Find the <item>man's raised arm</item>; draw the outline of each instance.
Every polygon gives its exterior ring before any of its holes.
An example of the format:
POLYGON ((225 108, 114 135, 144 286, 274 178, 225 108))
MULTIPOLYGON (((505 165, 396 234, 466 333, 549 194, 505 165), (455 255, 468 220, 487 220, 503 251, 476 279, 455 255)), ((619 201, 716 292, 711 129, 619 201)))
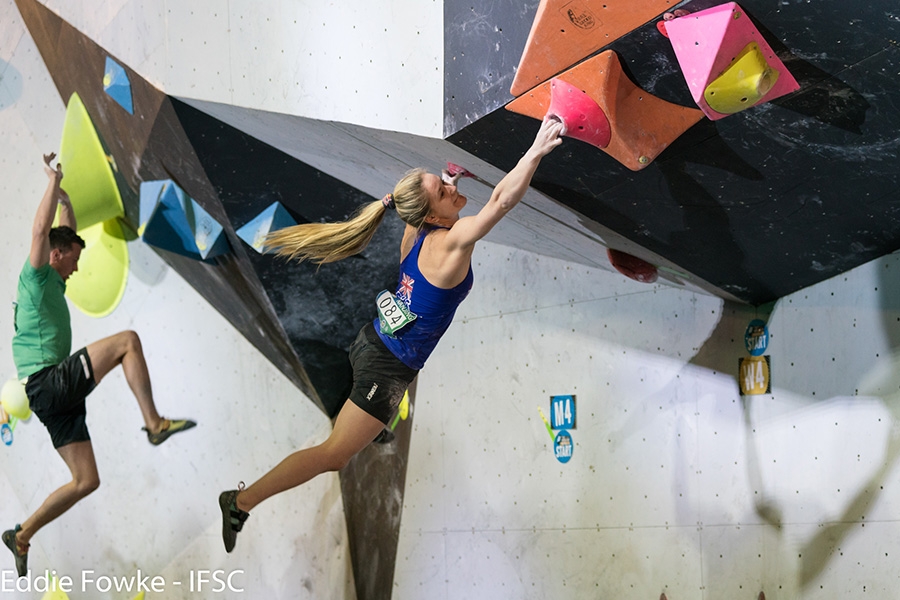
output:
MULTIPOLYGON (((48 185, 37 210, 33 224, 30 254, 30 263, 35 268, 39 268, 49 262, 50 248, 49 235, 56 213, 57 207, 60 203, 61 195, 66 194, 59 188, 63 175, 61 165, 57 164, 56 169, 52 168, 50 164, 55 158, 55 152, 44 156, 45 171, 49 177, 48 185)), ((74 216, 67 196, 65 196, 61 218, 61 224, 67 224, 62 222, 62 218, 67 212, 71 216, 71 220, 74 224, 74 216)))

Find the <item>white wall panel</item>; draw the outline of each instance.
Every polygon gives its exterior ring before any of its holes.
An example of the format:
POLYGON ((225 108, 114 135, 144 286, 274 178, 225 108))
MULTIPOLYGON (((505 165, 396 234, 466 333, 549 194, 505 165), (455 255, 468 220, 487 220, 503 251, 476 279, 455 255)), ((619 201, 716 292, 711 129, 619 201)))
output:
MULTIPOLYGON (((487 244, 475 255, 476 285, 420 379, 415 433, 405 509, 400 558, 407 556, 407 535, 491 535, 528 532, 533 543, 552 532, 569 535, 572 530, 697 531, 693 560, 703 573, 699 586, 667 591, 670 598, 715 598, 766 593, 769 598, 820 597, 818 582, 850 567, 838 548, 855 540, 857 529, 872 530, 897 518, 894 468, 898 447, 893 429, 895 400, 872 396, 822 394, 856 389, 867 376, 886 389, 898 390, 900 378, 891 371, 896 320, 874 292, 894 255, 761 309, 721 304, 717 299, 666 288, 637 284, 608 273, 487 244), (773 393, 742 398, 737 385, 738 358, 747 355, 742 336, 750 320, 770 313, 773 393), (537 413, 537 403, 547 409, 550 394, 577 393, 579 408, 573 460, 562 466, 550 454, 550 440, 537 413), (849 358, 844 370, 833 367, 832 355, 849 358), (806 337, 810 328, 824 331, 818 340, 806 337), (425 498, 439 506, 441 510, 425 511, 425 498), (876 373, 876 357, 887 363, 876 373)), ((550 564, 565 572, 568 567, 561 555, 517 556, 496 572, 517 571, 516 577, 466 578, 475 565, 459 567, 448 546, 447 555, 416 563, 432 571, 444 560, 446 593, 451 598, 471 584, 473 597, 494 597, 500 587, 550 564)), ((605 593, 619 591, 620 581, 606 582, 597 576, 567 579, 571 595, 589 598, 599 582, 605 593)), ((866 575, 870 589, 886 585, 883 577, 866 575)), ((602 543, 596 534, 578 550, 602 543)), ((658 591, 646 590, 631 597, 657 597, 658 591)))
POLYGON ((229 104, 330 121, 339 121, 442 138, 443 116, 443 4, 434 0, 323 2, 255 2, 251 0, 199 0, 155 2, 147 0, 93 0, 79 4, 50 0, 47 6, 170 95, 229 104))

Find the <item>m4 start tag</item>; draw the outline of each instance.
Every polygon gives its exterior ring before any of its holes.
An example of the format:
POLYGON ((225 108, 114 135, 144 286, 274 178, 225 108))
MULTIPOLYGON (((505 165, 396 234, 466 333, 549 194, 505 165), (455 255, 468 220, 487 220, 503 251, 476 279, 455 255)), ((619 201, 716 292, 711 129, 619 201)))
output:
POLYGON ((385 289, 376 296, 376 303, 379 317, 381 333, 393 337, 396 332, 415 320, 417 316, 411 312, 404 302, 385 289))

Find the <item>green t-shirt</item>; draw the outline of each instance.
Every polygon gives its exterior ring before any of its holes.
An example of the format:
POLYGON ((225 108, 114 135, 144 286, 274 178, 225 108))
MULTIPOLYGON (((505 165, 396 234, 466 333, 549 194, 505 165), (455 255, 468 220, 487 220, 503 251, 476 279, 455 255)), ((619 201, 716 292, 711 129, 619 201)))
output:
POLYGON ((64 295, 67 284, 48 263, 36 270, 27 258, 19 277, 15 313, 15 333, 12 344, 13 356, 20 380, 45 367, 58 364, 68 357, 71 351, 71 327, 69 309, 64 295))

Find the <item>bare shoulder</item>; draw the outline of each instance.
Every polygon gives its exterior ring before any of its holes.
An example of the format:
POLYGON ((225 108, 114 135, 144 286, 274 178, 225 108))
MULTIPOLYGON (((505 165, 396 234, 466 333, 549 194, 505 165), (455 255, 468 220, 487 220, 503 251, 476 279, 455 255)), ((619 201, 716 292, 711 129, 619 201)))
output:
POLYGON ((418 261, 419 269, 429 282, 438 287, 448 289, 453 288, 465 279, 470 265, 472 247, 461 249, 451 242, 450 229, 439 229, 429 233, 423 242, 418 261))
POLYGON ((418 234, 418 230, 408 224, 406 224, 400 247, 400 257, 401 261, 404 260, 411 250, 418 234))

